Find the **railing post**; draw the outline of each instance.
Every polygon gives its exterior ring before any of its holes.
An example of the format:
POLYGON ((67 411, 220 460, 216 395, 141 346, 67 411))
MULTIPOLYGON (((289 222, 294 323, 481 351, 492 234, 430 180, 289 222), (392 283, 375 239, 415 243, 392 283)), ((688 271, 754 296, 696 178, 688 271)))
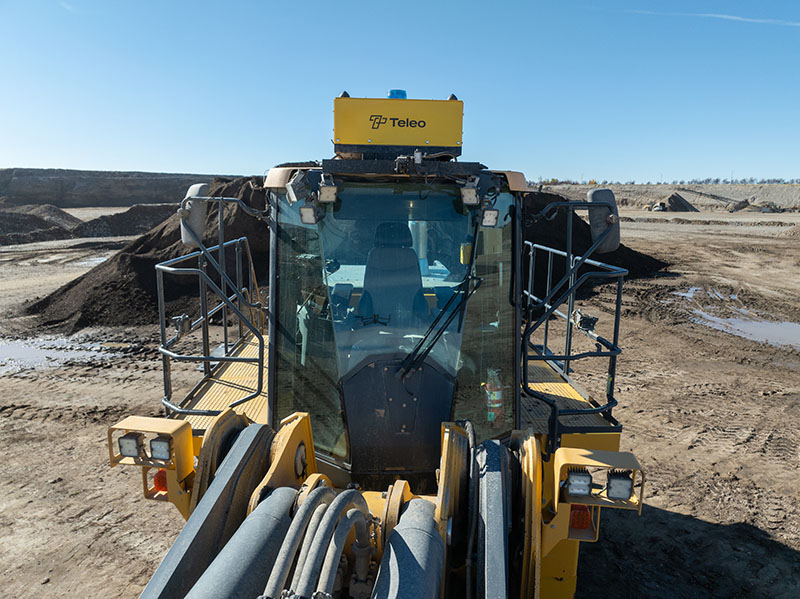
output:
POLYGON ((572 238, 574 210, 570 207, 567 213, 567 251, 566 264, 569 274, 569 280, 568 284, 571 291, 568 299, 567 326, 564 355, 568 357, 563 361, 564 369, 564 374, 569 376, 569 356, 571 351, 572 331, 572 315, 574 308, 575 289, 571 289, 575 282, 575 274, 573 271, 572 238))
MULTIPOLYGON (((203 355, 207 358, 210 354, 208 317, 207 292, 207 285, 205 279, 201 275, 199 284, 202 325, 202 345, 203 355)), ((206 274, 206 262, 202 253, 198 258, 198 266, 202 273, 206 274)), ((210 361, 206 359, 203 363, 205 377, 209 375, 211 370, 210 361)))
MULTIPOLYGON (((163 348, 166 344, 166 313, 164 295, 164 290, 163 273, 160 269, 156 269, 158 306, 159 310, 160 343, 163 348)), ((168 356, 162 354, 162 373, 164 389, 164 397, 169 400, 172 394, 171 383, 171 363, 168 356)), ((168 411, 165 406, 165 415, 169 415, 168 411)))
MULTIPOLYGON (((236 277, 237 289, 241 294, 243 281, 242 268, 242 258, 241 241, 237 240, 235 248, 236 250, 236 277)), ((243 324, 240 318, 236 320, 238 323, 239 339, 243 338, 243 324)), ((253 302, 252 294, 249 294, 249 300, 252 304, 253 302)), ((252 308, 251 313, 252 315, 252 308)))
MULTIPOLYGON (((548 252, 547 279, 545 297, 548 297, 550 293, 552 284, 552 278, 553 256, 552 252, 548 252)), ((543 350, 546 355, 549 350, 548 342, 549 332, 549 317, 545 322, 544 338, 543 343, 543 350)), ((545 309, 549 309, 549 306, 545 304, 545 309)))
MULTIPOLYGON (((218 202, 218 256, 220 268, 220 287, 224 297, 227 297, 227 287, 225 274, 227 274, 225 257, 224 236, 224 203, 221 198, 218 202)), ((227 356, 229 348, 228 339, 227 316, 227 306, 223 304, 222 311, 223 339, 224 355, 227 356)))
MULTIPOLYGON (((617 280, 617 294, 615 311, 614 328, 612 342, 614 347, 619 348, 619 335, 621 307, 623 280, 623 276, 619 276, 617 280)), ((613 387, 616 383, 615 374, 617 355, 612 355, 609 359, 608 375, 607 382, 607 398, 613 397, 613 387)))

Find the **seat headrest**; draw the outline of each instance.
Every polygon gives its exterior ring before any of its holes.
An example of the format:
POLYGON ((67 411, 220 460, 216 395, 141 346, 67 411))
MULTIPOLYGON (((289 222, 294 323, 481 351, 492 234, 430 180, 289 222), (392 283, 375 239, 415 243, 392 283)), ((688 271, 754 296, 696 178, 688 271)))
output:
POLYGON ((408 225, 404 222, 386 222, 378 225, 375 238, 375 247, 411 247, 413 244, 412 236, 408 225))

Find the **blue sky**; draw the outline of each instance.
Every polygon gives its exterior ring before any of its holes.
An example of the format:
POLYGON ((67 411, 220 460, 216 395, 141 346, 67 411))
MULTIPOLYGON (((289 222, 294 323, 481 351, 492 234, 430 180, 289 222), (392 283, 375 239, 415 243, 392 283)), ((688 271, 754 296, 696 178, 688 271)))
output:
POLYGON ((713 177, 800 177, 800 1, 728 1, 462 2, 415 1, 397 2, 225 2, 77 0, 0 0, 0 167, 40 167, 206 173, 257 174, 282 161, 328 158, 332 153, 332 100, 345 88, 352 96, 383 97, 389 88, 406 88, 410 98, 445 98, 452 92, 465 102, 463 159, 480 161, 492 168, 521 170, 531 179, 543 178, 653 181, 713 177))

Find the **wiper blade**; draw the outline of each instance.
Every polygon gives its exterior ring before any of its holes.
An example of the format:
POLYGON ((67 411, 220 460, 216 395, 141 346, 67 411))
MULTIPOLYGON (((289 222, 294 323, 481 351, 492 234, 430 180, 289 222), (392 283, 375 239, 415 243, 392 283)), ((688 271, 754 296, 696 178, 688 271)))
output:
POLYGON ((397 378, 403 378, 409 373, 414 371, 417 367, 429 354, 457 315, 462 315, 468 300, 481 286, 483 279, 476 276, 468 275, 457 287, 457 292, 451 296, 412 351, 406 356, 396 374, 397 378), (454 310, 449 310, 450 306, 459 295, 461 296, 458 306, 454 310), (446 313, 447 317, 442 325, 437 327, 446 313), (422 350, 427 340, 431 339, 430 343, 422 350))
POLYGON ((483 279, 472 274, 474 266, 477 247, 478 229, 479 222, 475 218, 472 233, 472 246, 464 278, 456 288, 456 292, 450 297, 418 343, 402 362, 395 376, 403 379, 419 365, 428 355, 453 320, 456 315, 462 315, 467 301, 480 286, 483 279), (461 293, 460 302, 456 308, 448 312, 451 305, 461 293), (423 347, 433 333, 433 339, 423 351, 423 347), (448 315, 443 325, 437 328, 444 315, 448 315))

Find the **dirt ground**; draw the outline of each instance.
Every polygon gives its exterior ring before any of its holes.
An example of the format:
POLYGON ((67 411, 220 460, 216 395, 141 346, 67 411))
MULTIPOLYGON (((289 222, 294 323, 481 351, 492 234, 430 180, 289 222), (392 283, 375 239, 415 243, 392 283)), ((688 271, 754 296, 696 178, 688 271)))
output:
MULTIPOLYGON (((579 570, 578 597, 799 597, 800 589, 800 345, 778 347, 712 328, 709 323, 724 329, 736 315, 788 323, 800 323, 800 238, 779 235, 786 227, 774 223, 800 224, 800 214, 722 214, 689 216, 623 211, 623 242, 671 264, 656 276, 626 284, 621 339, 624 352, 618 364, 618 419, 623 423, 623 449, 634 451, 647 471, 646 504, 641 517, 629 512, 603 512, 599 543, 583 545, 579 570)), ((70 361, 43 369, 13 369, 0 376, 0 455, 4 456, 0 488, 0 595, 6 597, 137 596, 179 531, 183 520, 172 506, 143 500, 138 470, 108 467, 106 428, 127 414, 156 415, 161 394, 160 362, 155 354, 156 327, 86 330, 70 342, 105 343, 106 354, 89 362, 70 361)), ((121 240, 63 240, 0 248, 0 306, 8 316, 0 324, 0 345, 29 332, 30 318, 14 315, 21 302, 46 294, 114 252, 121 240)), ((607 305, 611 293, 602 290, 590 301, 607 305)))

